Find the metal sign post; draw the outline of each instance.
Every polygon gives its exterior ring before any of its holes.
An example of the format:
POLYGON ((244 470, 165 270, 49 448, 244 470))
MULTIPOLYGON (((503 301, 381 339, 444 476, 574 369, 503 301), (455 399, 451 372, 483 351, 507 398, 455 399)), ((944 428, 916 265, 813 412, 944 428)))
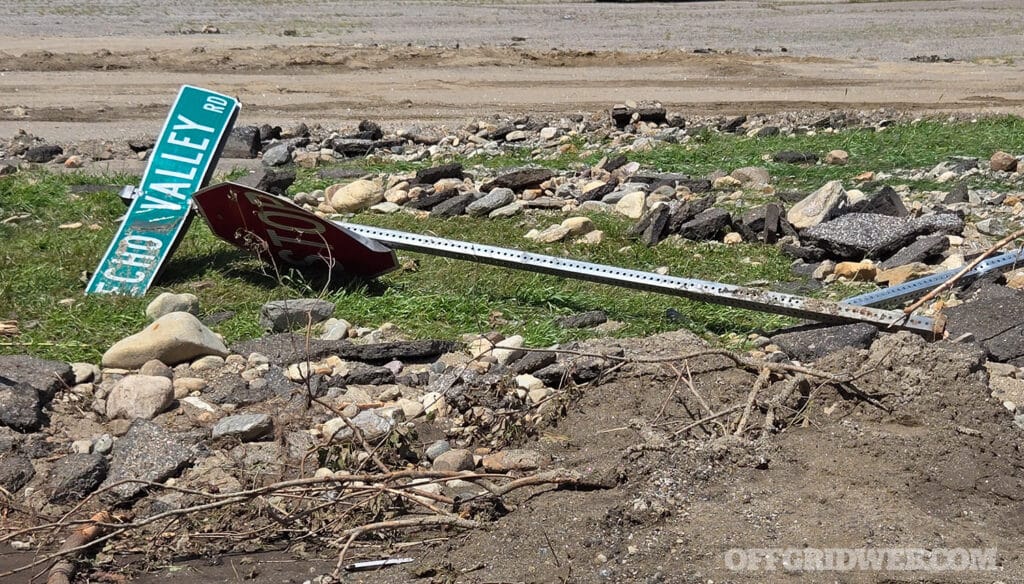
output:
POLYGON ((240 106, 236 99, 210 91, 186 85, 181 88, 150 158, 139 191, 87 287, 86 293, 112 293, 136 296, 145 294, 184 233, 190 219, 192 194, 211 178, 223 142, 230 131, 240 106))
POLYGON ((671 276, 526 252, 518 250, 426 236, 354 224, 334 224, 336 228, 350 233, 349 239, 340 246, 327 245, 326 233, 317 227, 324 220, 280 197, 244 187, 218 185, 196 194, 195 203, 213 231, 237 245, 249 234, 256 233, 259 240, 279 240, 267 249, 270 256, 284 259, 315 251, 317 256, 326 256, 355 275, 370 276, 374 274, 360 267, 360 263, 352 259, 368 252, 361 247, 372 240, 374 246, 384 245, 394 248, 535 272, 685 297, 691 299, 824 322, 867 322, 884 328, 905 329, 923 333, 934 333, 935 321, 926 317, 905 315, 901 312, 852 305, 715 282, 671 276), (293 229, 289 234, 265 235, 277 229, 293 229), (247 210, 240 213, 228 210, 241 204, 247 210), (303 233, 294 231, 301 225, 303 233))

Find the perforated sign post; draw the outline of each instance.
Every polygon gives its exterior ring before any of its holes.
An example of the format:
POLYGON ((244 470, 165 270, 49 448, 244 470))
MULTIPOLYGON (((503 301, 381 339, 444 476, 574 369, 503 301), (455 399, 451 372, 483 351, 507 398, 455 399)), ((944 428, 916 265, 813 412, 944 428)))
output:
POLYGON ((381 243, 357 234, 341 226, 312 214, 287 199, 241 185, 230 183, 222 183, 202 190, 195 195, 194 201, 199 211, 215 234, 241 248, 256 253, 268 263, 305 267, 320 264, 330 269, 339 269, 349 274, 367 278, 377 277, 395 269, 398 265, 394 250, 381 243))
POLYGON ((207 90, 186 85, 181 88, 154 149, 137 195, 86 289, 86 293, 112 293, 136 296, 145 294, 184 233, 190 220, 192 195, 208 181, 212 174, 223 143, 232 127, 240 106, 236 99, 207 90))

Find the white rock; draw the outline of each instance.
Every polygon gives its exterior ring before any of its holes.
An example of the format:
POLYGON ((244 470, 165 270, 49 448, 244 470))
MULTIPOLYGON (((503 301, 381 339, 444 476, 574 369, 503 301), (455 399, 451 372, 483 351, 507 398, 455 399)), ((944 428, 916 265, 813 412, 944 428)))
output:
POLYGON ((71 449, 73 453, 82 454, 89 454, 92 449, 92 441, 88 439, 74 440, 71 445, 71 449))
POLYGON ((395 203, 387 201, 378 203, 370 207, 371 211, 382 214, 393 214, 401 211, 403 207, 395 203))
POLYGON ((492 354, 499 364, 506 365, 510 362, 520 357, 525 353, 522 349, 525 339, 520 335, 513 335, 501 341, 496 344, 492 354))
POLYGON ((195 360, 190 365, 190 369, 193 371, 213 370, 222 368, 225 364, 224 358, 216 355, 209 355, 195 360))
POLYGON ((528 391, 528 398, 530 403, 535 404, 539 403, 548 398, 554 391, 550 388, 542 387, 528 391))
POLYGON ((438 392, 428 392, 419 398, 420 402, 424 407, 427 414, 435 413, 439 415, 443 414, 446 408, 446 401, 444 395, 438 392))
POLYGON ((174 312, 187 312, 194 315, 199 315, 199 299, 193 294, 187 293, 177 294, 165 292, 157 296, 147 307, 145 313, 150 320, 155 320, 167 314, 174 312))
POLYGON ((494 344, 486 338, 482 337, 474 338, 467 346, 467 349, 471 357, 475 359, 485 355, 490 354, 494 347, 494 344))
POLYGON ((361 179, 345 185, 333 185, 325 190, 325 195, 330 201, 331 206, 338 212, 357 212, 367 209, 383 200, 383 192, 379 182, 361 179))
POLYGON ((347 338, 352 325, 347 320, 330 318, 322 324, 323 332, 320 337, 322 340, 339 340, 347 338))
POLYGON ((106 413, 108 418, 136 419, 137 418, 150 419, 169 408, 174 400, 174 392, 171 380, 161 376, 130 375, 117 382, 106 399, 106 413))
POLYGON ((840 181, 830 181, 794 205, 787 214, 788 221, 797 229, 806 229, 829 219, 847 202, 847 194, 840 181))
POLYGON ((206 355, 228 356, 228 351, 222 340, 189 312, 173 312, 161 317, 142 331, 115 343, 102 357, 102 363, 104 367, 136 369, 151 359, 157 359, 166 364, 173 365, 206 355))
POLYGON ((571 217, 564 220, 561 225, 569 230, 569 236, 580 236, 594 230, 595 228, 593 221, 587 217, 571 217))
POLYGON ((634 219, 640 219, 646 210, 646 199, 647 195, 642 191, 633 191, 623 196, 615 205, 615 210, 619 213, 627 217, 634 219))
POLYGON ((517 387, 524 389, 528 391, 543 388, 545 383, 531 374, 522 374, 515 377, 515 382, 517 387))

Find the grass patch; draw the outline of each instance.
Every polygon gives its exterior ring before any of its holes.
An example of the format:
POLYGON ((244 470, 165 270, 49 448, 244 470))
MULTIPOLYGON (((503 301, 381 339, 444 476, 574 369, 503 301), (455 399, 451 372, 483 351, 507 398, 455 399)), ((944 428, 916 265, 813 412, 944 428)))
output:
MULTIPOLYGON (((667 172, 680 172, 700 176, 718 170, 730 171, 745 166, 764 166, 769 170, 779 190, 812 190, 831 180, 849 181, 865 171, 888 172, 899 169, 930 168, 952 156, 967 156, 987 160, 997 149, 1012 152, 1024 151, 1024 118, 1008 116, 982 119, 973 123, 948 124, 936 121, 923 121, 916 123, 891 126, 879 133, 869 128, 813 135, 751 138, 705 132, 690 144, 668 145, 647 153, 630 154, 630 158, 645 166, 667 172), (832 149, 847 150, 850 162, 845 166, 780 164, 765 159, 772 154, 782 150, 813 152, 822 158, 832 149)), ((922 181, 913 187, 926 188, 935 184, 922 181)))
MULTIPOLYGON (((418 259, 418 270, 401 270, 373 282, 348 282, 295 271, 274 275, 257 261, 214 237, 200 219, 196 220, 156 285, 144 299, 85 295, 83 274, 94 270, 125 210, 113 187, 107 192, 73 192, 78 184, 132 184, 138 177, 37 172, 0 178, 0 220, 25 213, 30 217, 0 225, 0 320, 17 320, 21 331, 17 337, 0 338, 0 353, 29 353, 48 358, 97 362, 107 346, 145 326, 144 307, 161 291, 192 292, 199 296, 206 317, 219 312, 215 328, 230 343, 260 335, 258 308, 268 300, 320 296, 337 304, 336 316, 367 327, 391 321, 415 337, 454 338, 463 333, 496 329, 508 334, 524 334, 532 347, 589 336, 591 331, 563 330, 555 325, 556 317, 599 308, 626 325, 620 335, 643 335, 683 327, 711 336, 773 329, 791 322, 785 318, 654 294, 404 252, 399 257, 418 259), (85 224, 76 230, 58 228, 73 221, 85 224), (665 313, 670 307, 680 315, 669 322, 665 313)), ((999 117, 968 124, 921 123, 892 127, 883 132, 856 130, 818 136, 750 138, 705 133, 691 144, 661 145, 651 152, 629 154, 646 169, 699 175, 751 165, 766 165, 777 180, 778 189, 811 189, 830 179, 845 180, 861 172, 930 167, 952 155, 986 158, 995 150, 1024 151, 1024 120, 999 117), (835 147, 850 151, 850 165, 801 167, 763 162, 763 156, 782 149, 812 151, 822 155, 835 147)), ((601 245, 537 244, 521 237, 531 228, 543 228, 562 220, 561 214, 540 214, 501 220, 426 220, 403 214, 384 216, 363 214, 352 219, 356 222, 649 271, 664 266, 674 275, 739 284, 793 280, 788 260, 773 247, 749 245, 728 246, 704 243, 664 243, 654 248, 634 244, 623 237, 632 221, 601 213, 591 217, 607 237, 601 245)), ((602 148, 577 144, 565 154, 549 158, 525 149, 459 160, 468 169, 502 169, 532 164, 561 169, 594 162, 602 148)), ((409 172, 439 162, 387 163, 371 159, 348 161, 350 167, 365 173, 409 172)), ((335 181, 318 178, 315 172, 302 170, 291 192, 321 188, 335 181)), ((848 290, 834 287, 821 295, 835 299, 871 288, 861 285, 848 290)))

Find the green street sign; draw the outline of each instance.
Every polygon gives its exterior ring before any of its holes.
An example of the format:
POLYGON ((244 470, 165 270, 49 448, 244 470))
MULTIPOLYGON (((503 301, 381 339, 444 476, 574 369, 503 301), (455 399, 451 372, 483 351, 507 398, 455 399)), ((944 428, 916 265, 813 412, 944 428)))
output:
POLYGON ((145 294, 159 273, 162 266, 178 243, 191 219, 191 201, 193 193, 206 184, 214 171, 221 147, 232 127, 240 106, 236 99, 207 90, 186 85, 181 88, 154 149, 139 189, 139 195, 134 201, 86 289, 86 293, 112 293, 136 296, 145 294))

